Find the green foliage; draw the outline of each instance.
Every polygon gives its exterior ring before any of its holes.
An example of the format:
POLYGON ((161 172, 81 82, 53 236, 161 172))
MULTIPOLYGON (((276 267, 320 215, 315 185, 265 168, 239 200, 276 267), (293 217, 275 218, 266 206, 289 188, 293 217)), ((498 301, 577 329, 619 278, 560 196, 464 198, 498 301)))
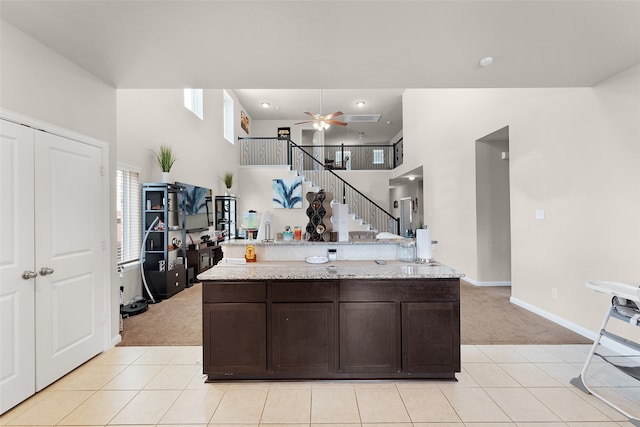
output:
POLYGON ((229 172, 226 172, 223 177, 222 179, 227 189, 229 189, 232 187, 233 181, 233 173, 229 172))
POLYGON ((155 156, 156 163, 161 167, 162 172, 170 172, 170 170, 177 159, 171 147, 163 144, 160 148, 160 152, 154 152, 155 156))

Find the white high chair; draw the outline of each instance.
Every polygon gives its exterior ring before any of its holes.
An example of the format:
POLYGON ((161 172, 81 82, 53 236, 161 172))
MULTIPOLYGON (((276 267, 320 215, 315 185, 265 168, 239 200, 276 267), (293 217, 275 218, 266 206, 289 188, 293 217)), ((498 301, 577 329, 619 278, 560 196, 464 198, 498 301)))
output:
POLYGON ((638 387, 640 387, 640 344, 621 337, 606 330, 607 323, 611 317, 622 321, 633 326, 640 326, 640 287, 615 282, 603 281, 590 281, 585 284, 589 289, 612 296, 611 303, 603 320, 601 327, 581 372, 580 376, 571 380, 571 383, 586 392, 593 395, 629 418, 631 423, 636 426, 640 426, 640 402, 631 402, 631 406, 636 403, 634 411, 624 408, 619 404, 614 403, 610 397, 606 397, 596 391, 593 385, 591 387, 586 383, 587 373, 595 354, 628 376, 638 381, 638 387), (602 337, 612 340, 617 348, 623 349, 630 354, 620 355, 607 355, 596 353, 602 337), (631 300, 636 304, 629 304, 631 300))

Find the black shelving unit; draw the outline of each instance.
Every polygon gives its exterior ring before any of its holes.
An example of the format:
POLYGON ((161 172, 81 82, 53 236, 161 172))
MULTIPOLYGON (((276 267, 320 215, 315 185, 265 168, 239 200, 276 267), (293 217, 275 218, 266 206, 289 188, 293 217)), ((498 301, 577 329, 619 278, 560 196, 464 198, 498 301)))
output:
POLYGON ((236 197, 232 196, 215 196, 215 222, 216 230, 222 231, 226 239, 236 239, 237 216, 236 197))
POLYGON ((151 292, 155 299, 164 299, 168 298, 184 289, 187 281, 186 272, 186 228, 185 187, 177 184, 165 183, 144 183, 142 190, 142 203, 143 208, 142 221, 143 237, 150 228, 146 241, 143 240, 144 248, 144 273, 151 292))

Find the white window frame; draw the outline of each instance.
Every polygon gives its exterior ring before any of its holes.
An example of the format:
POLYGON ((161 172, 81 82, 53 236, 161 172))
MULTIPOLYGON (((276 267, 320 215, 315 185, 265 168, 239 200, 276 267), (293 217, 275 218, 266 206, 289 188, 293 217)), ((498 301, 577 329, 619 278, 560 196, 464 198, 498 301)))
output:
POLYGON ((374 149, 372 150, 373 156, 373 164, 377 165, 384 164, 384 149, 374 149))
POLYGON ((232 98, 226 90, 223 90, 223 105, 224 137, 229 143, 234 144, 234 103, 232 98))
POLYGON ((203 101, 203 89, 184 88, 184 103, 185 107, 195 114, 200 120, 204 120, 203 101))
POLYGON ((140 181, 141 169, 126 164, 117 163, 116 182, 117 234, 116 255, 119 267, 139 262, 141 239, 141 185, 140 181))

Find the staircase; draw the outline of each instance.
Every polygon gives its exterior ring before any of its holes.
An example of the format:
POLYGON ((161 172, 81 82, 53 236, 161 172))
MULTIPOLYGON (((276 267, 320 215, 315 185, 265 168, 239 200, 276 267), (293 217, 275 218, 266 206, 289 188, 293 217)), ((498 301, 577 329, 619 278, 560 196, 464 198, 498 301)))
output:
POLYGON ((309 184, 313 191, 322 190, 333 193, 334 202, 347 204, 353 223, 357 224, 360 232, 366 235, 387 232, 394 234, 399 234, 399 220, 354 187, 332 170, 327 168, 318 158, 323 158, 321 152, 311 153, 289 139, 283 138, 239 138, 241 145, 241 165, 261 165, 276 165, 289 166, 290 170, 309 184))

